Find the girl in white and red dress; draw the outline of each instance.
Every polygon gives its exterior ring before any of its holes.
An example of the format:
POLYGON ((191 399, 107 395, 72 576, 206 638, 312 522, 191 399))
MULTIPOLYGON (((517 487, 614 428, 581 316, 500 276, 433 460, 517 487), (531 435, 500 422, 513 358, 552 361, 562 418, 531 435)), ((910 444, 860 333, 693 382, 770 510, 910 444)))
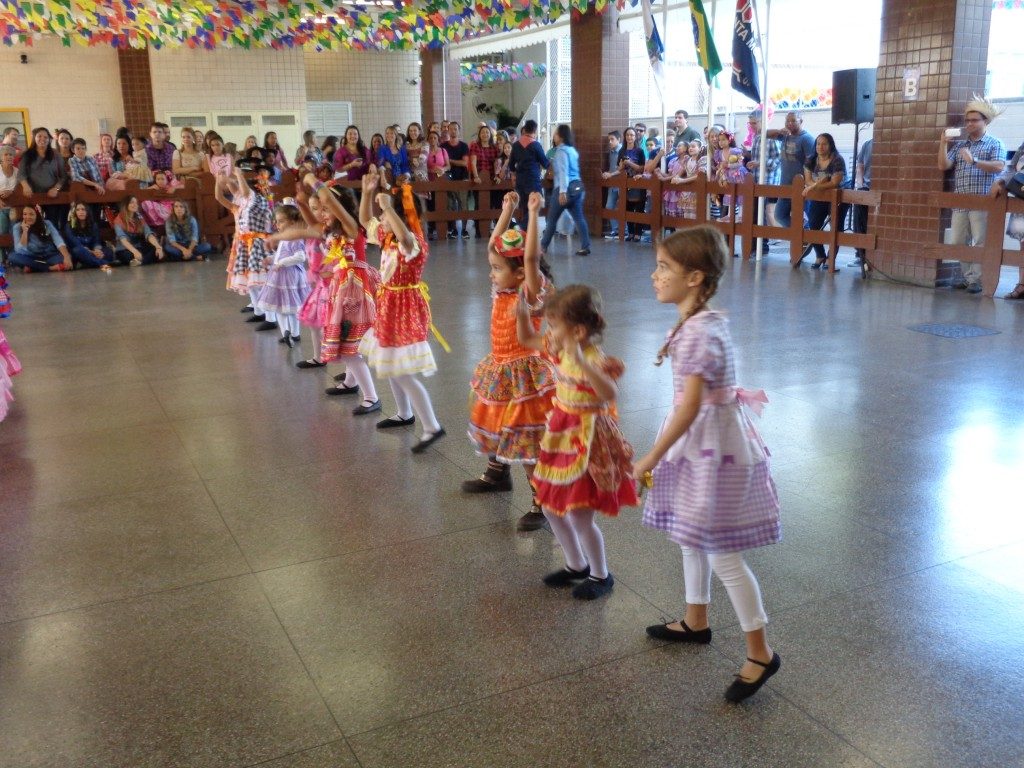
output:
POLYGON ((418 199, 408 184, 390 193, 378 191, 379 177, 376 167, 372 166, 364 178, 359 218, 367 233, 368 241, 381 247, 383 285, 379 295, 373 327, 364 335, 359 351, 379 375, 389 379, 397 407, 396 415, 378 422, 377 429, 386 429, 413 424, 418 416, 423 429, 421 440, 411 449, 415 453, 422 452, 446 434, 435 415, 429 395, 416 374, 431 375, 438 369, 427 336, 433 330, 442 346, 448 347, 432 327, 427 287, 421 278, 429 251, 419 223, 418 199), (374 201, 382 210, 379 218, 373 216, 374 201))

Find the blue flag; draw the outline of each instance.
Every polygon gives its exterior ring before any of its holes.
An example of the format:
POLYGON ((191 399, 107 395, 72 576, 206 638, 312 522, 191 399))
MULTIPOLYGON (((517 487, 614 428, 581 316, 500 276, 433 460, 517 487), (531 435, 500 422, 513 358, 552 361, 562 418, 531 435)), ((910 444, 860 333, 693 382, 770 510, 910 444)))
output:
POLYGON ((664 102, 664 88, 663 84, 664 78, 664 46, 661 40, 653 15, 650 0, 642 0, 642 10, 647 52, 651 64, 656 86, 664 102))
POLYGON ((760 46, 759 40, 754 33, 753 24, 755 12, 754 0, 737 0, 732 49, 732 76, 731 81, 733 89, 745 95, 757 103, 761 103, 758 65, 756 59, 755 52, 760 46))

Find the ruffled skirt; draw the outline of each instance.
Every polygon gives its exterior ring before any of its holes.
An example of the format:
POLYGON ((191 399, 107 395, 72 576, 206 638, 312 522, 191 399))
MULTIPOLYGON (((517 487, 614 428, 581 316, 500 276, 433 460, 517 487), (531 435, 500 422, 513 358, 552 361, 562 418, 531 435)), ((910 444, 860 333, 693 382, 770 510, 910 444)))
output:
POLYGON ((254 306, 256 313, 261 314, 271 313, 289 315, 298 314, 310 292, 307 282, 305 268, 299 264, 271 270, 254 306))
POLYGON ((330 295, 329 281, 317 280, 313 285, 298 313, 298 318, 303 325, 313 328, 323 328, 327 320, 330 295))
POLYGON ((653 486, 647 498, 643 514, 643 524, 665 532, 676 543, 710 553, 741 551, 779 542, 781 535, 780 508, 777 492, 770 473, 769 452, 747 412, 736 403, 725 405, 704 405, 687 433, 671 447, 653 471, 653 486))
POLYGON ((539 456, 540 444, 551 408, 555 386, 554 373, 550 363, 538 356, 534 355, 498 363, 489 354, 476 368, 471 384, 472 391, 468 434, 477 451, 506 463, 535 463, 539 456))
POLYGON ((376 316, 376 304, 373 298, 380 284, 379 273, 374 269, 360 269, 350 268, 336 287, 332 287, 332 292, 329 298, 320 360, 330 362, 344 356, 358 354, 361 340, 373 326, 376 316))
POLYGON ((234 257, 230 264, 229 289, 243 295, 266 284, 268 275, 265 265, 265 259, 268 253, 264 238, 256 238, 252 240, 251 245, 246 244, 240 235, 236 235, 234 253, 234 257))
POLYGON ((385 378, 419 373, 428 376, 436 372, 437 368, 435 359, 428 342, 422 341, 401 346, 385 347, 378 344, 375 330, 371 327, 366 332, 358 346, 358 353, 364 356, 369 366, 374 369, 378 376, 385 378))
POLYGON ((14 401, 12 377, 21 372, 22 368, 21 364, 11 348, 2 330, 0 330, 0 423, 6 418, 9 408, 9 404, 14 401))

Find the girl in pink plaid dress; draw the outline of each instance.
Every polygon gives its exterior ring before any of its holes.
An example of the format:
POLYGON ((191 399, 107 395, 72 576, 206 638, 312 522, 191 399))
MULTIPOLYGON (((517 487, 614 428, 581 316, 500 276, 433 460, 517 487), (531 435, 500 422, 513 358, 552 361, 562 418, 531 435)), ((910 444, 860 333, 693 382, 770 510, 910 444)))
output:
POLYGON ((680 316, 658 357, 659 365, 666 355, 671 358, 675 408, 665 420, 652 450, 634 465, 634 476, 651 486, 643 514, 643 524, 665 531, 682 549, 687 608, 683 619, 646 628, 655 639, 706 644, 712 639, 707 616, 712 571, 724 584, 746 637, 747 661, 726 693, 727 700, 737 702, 752 696, 780 667, 780 659, 768 645, 765 632, 767 620, 756 579, 743 559, 743 551, 777 542, 780 538, 779 502, 769 466, 769 452, 746 410, 759 412, 767 400, 762 391, 752 392, 736 387, 733 349, 726 318, 706 305, 716 291, 728 254, 723 235, 707 225, 675 232, 658 247, 652 281, 659 302, 676 304, 680 316))

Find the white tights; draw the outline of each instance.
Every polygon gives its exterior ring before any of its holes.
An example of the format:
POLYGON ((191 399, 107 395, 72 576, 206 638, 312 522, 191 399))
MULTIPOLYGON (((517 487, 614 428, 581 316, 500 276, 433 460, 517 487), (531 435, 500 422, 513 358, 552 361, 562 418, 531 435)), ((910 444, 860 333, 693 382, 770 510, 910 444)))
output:
POLYGON ((397 405, 397 416, 403 419, 407 419, 415 414, 423 429, 424 436, 429 436, 438 432, 442 428, 435 415, 430 397, 422 383, 412 373, 390 377, 389 381, 397 405))
POLYGON ((296 314, 278 314, 277 317, 280 332, 283 338, 287 332, 293 337, 298 337, 300 334, 300 325, 296 314))
POLYGON ((322 344, 323 332, 321 328, 311 327, 309 328, 312 345, 312 354, 310 359, 317 361, 320 361, 322 344))
MULTIPOLYGON (((250 296, 251 304, 255 307, 257 303, 258 297, 263 287, 258 288, 252 288, 248 291, 250 296)), ((276 322, 277 316, 271 312, 267 312, 263 314, 265 321, 276 322)))
POLYGON ((767 621, 758 584, 754 575, 744 560, 741 552, 710 554, 682 545, 684 578, 687 603, 705 605, 710 604, 711 580, 712 571, 716 574, 726 589, 743 631, 750 632, 766 627, 767 621))
POLYGON ((567 567, 578 572, 589 564, 591 576, 602 579, 608 576, 603 536, 595 520, 596 514, 594 510, 575 510, 562 517, 544 509, 544 514, 556 539, 563 550, 567 567))
POLYGON ((338 357, 337 362, 344 364, 346 368, 345 378, 342 383, 346 386, 358 385, 363 398, 363 404, 369 405, 377 401, 378 397, 374 382, 369 367, 362 355, 357 354, 353 355, 343 355, 338 357))

